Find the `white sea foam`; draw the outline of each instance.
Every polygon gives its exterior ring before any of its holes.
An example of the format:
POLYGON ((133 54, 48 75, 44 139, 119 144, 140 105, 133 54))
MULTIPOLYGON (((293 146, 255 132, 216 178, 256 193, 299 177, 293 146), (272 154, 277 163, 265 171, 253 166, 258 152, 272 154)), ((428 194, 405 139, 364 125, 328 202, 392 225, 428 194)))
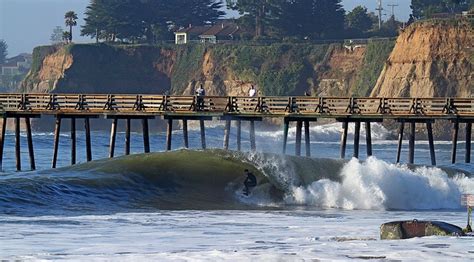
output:
POLYGON ((287 195, 285 201, 291 204, 298 204, 315 206, 325 208, 362 209, 375 209, 379 210, 388 209, 418 210, 437 209, 455 209, 460 208, 460 198, 461 194, 474 188, 474 181, 462 175, 458 175, 453 178, 449 178, 446 172, 438 168, 428 167, 420 167, 412 170, 405 166, 388 163, 372 157, 362 163, 354 158, 344 166, 341 172, 342 182, 337 182, 324 179, 314 182, 307 186, 294 187, 287 195))

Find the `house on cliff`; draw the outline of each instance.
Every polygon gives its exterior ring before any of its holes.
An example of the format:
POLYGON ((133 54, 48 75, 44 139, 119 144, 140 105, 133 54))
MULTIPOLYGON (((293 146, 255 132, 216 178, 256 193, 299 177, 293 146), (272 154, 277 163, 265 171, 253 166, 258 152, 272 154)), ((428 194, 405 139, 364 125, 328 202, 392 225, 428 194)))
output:
POLYGON ((186 44, 190 42, 210 43, 214 44, 223 41, 228 41, 237 40, 242 32, 239 26, 233 22, 223 20, 219 22, 212 26, 194 26, 190 25, 188 28, 184 28, 179 30, 175 33, 175 44, 186 44))
POLYGON ((3 76, 12 76, 21 74, 25 73, 30 69, 32 62, 32 55, 30 54, 20 54, 20 55, 7 59, 4 64, 0 65, 0 74, 3 76))

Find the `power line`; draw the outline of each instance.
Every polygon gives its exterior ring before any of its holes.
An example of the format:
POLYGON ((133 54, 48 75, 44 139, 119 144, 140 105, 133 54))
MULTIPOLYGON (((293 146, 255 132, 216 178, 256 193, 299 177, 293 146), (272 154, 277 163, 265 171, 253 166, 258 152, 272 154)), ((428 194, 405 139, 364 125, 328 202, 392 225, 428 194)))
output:
POLYGON ((384 10, 382 6, 382 0, 378 0, 378 8, 374 9, 378 11, 378 16, 379 30, 381 29, 382 23, 382 11, 384 10))
POLYGON ((395 18, 394 13, 394 8, 400 5, 396 4, 388 4, 389 7, 391 7, 391 16, 395 18))

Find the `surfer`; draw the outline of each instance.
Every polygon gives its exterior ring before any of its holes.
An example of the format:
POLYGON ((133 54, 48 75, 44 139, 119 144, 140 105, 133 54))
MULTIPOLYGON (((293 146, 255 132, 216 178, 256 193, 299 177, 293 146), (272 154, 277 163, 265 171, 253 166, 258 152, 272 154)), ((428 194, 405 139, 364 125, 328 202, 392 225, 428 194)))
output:
POLYGON ((244 190, 244 194, 247 196, 249 195, 251 186, 252 187, 255 187, 257 184, 257 180, 254 174, 252 173, 247 169, 245 169, 244 174, 247 176, 244 182, 244 186, 245 186, 244 190))

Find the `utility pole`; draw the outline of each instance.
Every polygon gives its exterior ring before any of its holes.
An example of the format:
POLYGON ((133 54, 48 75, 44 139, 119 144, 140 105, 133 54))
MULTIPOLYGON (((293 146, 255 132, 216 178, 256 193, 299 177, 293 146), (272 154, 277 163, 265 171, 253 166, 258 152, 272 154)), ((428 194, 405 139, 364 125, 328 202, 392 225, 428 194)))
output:
POLYGON ((389 7, 391 7, 391 18, 392 16, 395 20, 394 12, 394 8, 400 5, 396 4, 388 4, 389 7))
POLYGON ((382 0, 378 0, 378 8, 375 9, 378 11, 378 16, 379 30, 381 29, 382 23, 382 11, 384 10, 382 6, 382 0))

